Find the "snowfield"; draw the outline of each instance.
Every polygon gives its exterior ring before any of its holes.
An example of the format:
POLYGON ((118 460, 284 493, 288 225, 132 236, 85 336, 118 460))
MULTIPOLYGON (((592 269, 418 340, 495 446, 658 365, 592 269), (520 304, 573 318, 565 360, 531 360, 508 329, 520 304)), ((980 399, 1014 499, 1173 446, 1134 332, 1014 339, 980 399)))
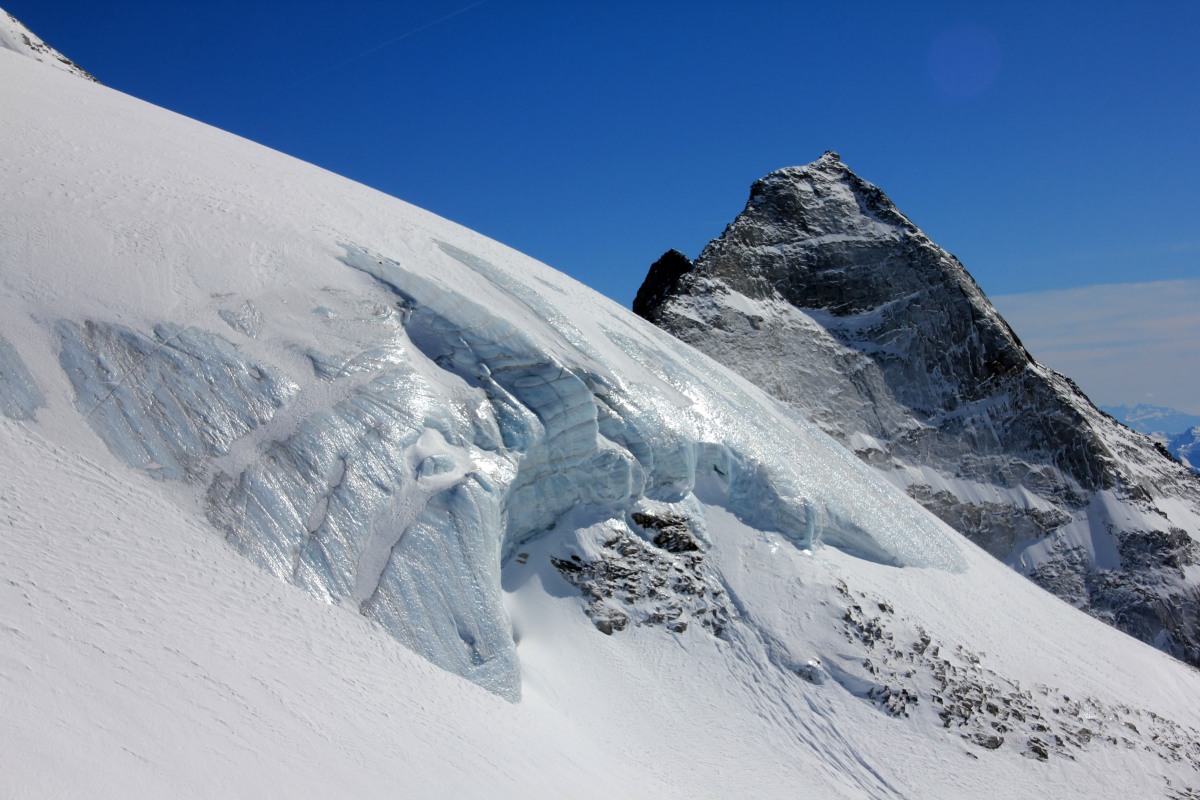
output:
POLYGON ((1090 618, 1029 584, 936 519, 815 428, 744 380, 560 273, 434 215, 290 158, 0 48, 0 493, 0 793, 15 797, 487 796, 492 797, 1175 797, 1200 785, 1200 680, 1194 670, 1090 618))

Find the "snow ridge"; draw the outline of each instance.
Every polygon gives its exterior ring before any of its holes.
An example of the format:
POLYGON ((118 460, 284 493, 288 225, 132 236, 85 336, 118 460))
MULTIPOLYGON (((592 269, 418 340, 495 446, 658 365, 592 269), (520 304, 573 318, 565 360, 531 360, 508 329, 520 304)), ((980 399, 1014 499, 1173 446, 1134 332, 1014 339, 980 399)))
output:
POLYGON ((93 82, 98 82, 94 77, 61 53, 48 45, 9 13, 0 8, 0 49, 5 49, 29 57, 53 67, 93 82))

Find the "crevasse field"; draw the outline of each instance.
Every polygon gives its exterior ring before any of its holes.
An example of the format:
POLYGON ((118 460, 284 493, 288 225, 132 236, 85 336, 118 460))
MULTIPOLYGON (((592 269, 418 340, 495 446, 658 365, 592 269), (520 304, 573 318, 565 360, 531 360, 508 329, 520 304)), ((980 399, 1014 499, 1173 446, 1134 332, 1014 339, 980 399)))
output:
POLYGON ((348 180, 0 49, 0 605, 0 788, 11 797, 307 796, 512 797, 746 797, 1179 796, 1200 783, 1200 683, 1194 671, 1043 594, 934 519, 814 428, 752 386, 573 280, 481 236, 348 180))

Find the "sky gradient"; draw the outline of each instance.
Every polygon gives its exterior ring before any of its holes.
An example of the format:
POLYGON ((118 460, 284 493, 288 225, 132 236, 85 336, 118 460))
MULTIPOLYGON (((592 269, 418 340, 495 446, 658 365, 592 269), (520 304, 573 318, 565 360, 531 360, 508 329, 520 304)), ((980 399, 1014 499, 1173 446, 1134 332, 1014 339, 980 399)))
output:
POLYGON ((1035 358, 1069 375, 1088 392, 1091 399, 1101 405, 1147 404, 1171 407, 1194 414, 1200 414, 1200 361, 1196 356, 1200 335, 1200 280, 1101 285, 993 298, 997 307, 1035 358))
MULTIPOLYGON (((492 0, 453 2, 191 2, 2 0, 4 8, 107 85, 302 158, 443 215, 534 256, 628 305, 651 262, 671 246, 693 256, 740 211, 753 180, 776 168, 809 162, 832 148, 861 176, 880 186, 917 225, 962 260, 989 296, 1020 295, 1101 285, 1200 279, 1200 146, 1200 4, 1166 2, 1007 2, 985 9, 950 3, 669 2, 492 0)), ((1080 380, 1100 403, 1138 402, 1112 387, 1080 380)), ((1165 371, 1200 373, 1198 344, 1165 371)), ((1071 365, 1043 358, 1071 375, 1071 365)), ((1176 407, 1200 413, 1197 401, 1176 407)))

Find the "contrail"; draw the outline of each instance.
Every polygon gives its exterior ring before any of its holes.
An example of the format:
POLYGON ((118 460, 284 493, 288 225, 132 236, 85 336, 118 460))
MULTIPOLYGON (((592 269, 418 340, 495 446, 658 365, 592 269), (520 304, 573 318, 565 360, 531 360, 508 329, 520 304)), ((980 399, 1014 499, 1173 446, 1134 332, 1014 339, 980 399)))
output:
POLYGON ((398 42, 436 26, 486 3, 489 0, 478 0, 451 13, 394 37, 388 40, 356 54, 332 66, 268 93, 273 94, 285 91, 339 69, 347 65, 388 47, 398 42))

